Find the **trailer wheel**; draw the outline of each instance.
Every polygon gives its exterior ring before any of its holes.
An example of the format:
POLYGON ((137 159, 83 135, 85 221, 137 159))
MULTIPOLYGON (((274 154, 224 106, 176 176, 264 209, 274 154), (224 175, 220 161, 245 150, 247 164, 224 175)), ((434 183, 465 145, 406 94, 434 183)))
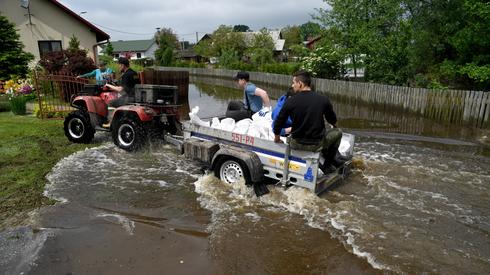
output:
POLYGON ((230 184, 237 184, 240 182, 240 178, 244 178, 246 184, 248 185, 252 184, 250 174, 247 166, 243 162, 239 160, 234 158, 222 157, 217 162, 214 169, 215 175, 217 177, 224 182, 230 184))
POLYGON ((90 122, 87 112, 80 110, 76 110, 67 116, 64 121, 64 130, 65 134, 70 141, 76 143, 88 143, 94 138, 95 131, 90 122))
POLYGON ((147 138, 146 131, 139 121, 136 119, 132 119, 128 117, 123 117, 122 119, 116 122, 115 126, 112 131, 113 141, 116 146, 127 151, 134 151, 139 149, 145 145, 147 138))

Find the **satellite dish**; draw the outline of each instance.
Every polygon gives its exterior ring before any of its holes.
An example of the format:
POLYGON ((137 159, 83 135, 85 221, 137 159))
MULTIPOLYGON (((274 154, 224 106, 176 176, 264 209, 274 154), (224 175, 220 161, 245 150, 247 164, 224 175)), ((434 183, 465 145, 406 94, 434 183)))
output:
POLYGON ((20 6, 26 9, 30 8, 29 7, 29 0, 20 0, 20 6))

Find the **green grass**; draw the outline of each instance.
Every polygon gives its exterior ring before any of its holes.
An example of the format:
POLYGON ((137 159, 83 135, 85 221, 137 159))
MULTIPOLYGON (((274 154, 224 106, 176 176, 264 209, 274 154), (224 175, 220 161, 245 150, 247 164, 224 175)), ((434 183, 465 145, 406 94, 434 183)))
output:
POLYGON ((53 204, 50 200, 42 195, 46 182, 46 176, 60 159, 85 148, 100 145, 98 144, 75 144, 68 141, 63 132, 63 120, 41 120, 31 116, 16 116, 9 112, 1 112, 0 117, 0 220, 2 221, 17 214, 21 214, 44 205, 53 204))

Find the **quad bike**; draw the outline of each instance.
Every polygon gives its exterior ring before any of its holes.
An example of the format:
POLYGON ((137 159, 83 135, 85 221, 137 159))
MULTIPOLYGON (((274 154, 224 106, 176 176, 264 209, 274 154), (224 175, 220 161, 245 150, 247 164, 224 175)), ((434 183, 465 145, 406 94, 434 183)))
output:
POLYGON ((104 131, 112 133, 113 142, 119 147, 128 151, 133 151, 143 147, 150 138, 158 138, 163 139, 164 133, 176 134, 181 129, 179 121, 177 100, 178 92, 176 86, 138 84, 135 88, 135 102, 116 108, 110 116, 108 106, 110 101, 117 98, 118 93, 97 85, 87 84, 71 101, 71 107, 77 108, 64 119, 64 131, 69 140, 76 143, 90 143, 96 131, 104 131))

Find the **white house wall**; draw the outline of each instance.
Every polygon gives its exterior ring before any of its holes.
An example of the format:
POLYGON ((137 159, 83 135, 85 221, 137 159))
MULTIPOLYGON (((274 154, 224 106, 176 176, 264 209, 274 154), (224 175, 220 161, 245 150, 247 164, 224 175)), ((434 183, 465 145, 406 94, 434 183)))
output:
POLYGON ((153 43, 151 47, 145 52, 144 53, 142 57, 142 58, 147 57, 145 58, 155 59, 155 52, 158 48, 158 45, 155 43, 153 43))
POLYGON ((30 1, 31 20, 32 24, 29 24, 29 18, 27 15, 27 9, 21 8, 19 0, 0 0, 0 9, 1 13, 14 23, 22 41, 25 47, 24 50, 33 54, 36 57, 32 64, 35 64, 40 58, 38 43, 39 40, 56 40, 61 41, 63 50, 68 48, 70 39, 74 34, 80 42, 80 47, 87 50, 91 58, 93 58, 93 46, 97 43, 96 38, 96 34, 93 32, 84 24, 47 0, 42 0, 30 1))

